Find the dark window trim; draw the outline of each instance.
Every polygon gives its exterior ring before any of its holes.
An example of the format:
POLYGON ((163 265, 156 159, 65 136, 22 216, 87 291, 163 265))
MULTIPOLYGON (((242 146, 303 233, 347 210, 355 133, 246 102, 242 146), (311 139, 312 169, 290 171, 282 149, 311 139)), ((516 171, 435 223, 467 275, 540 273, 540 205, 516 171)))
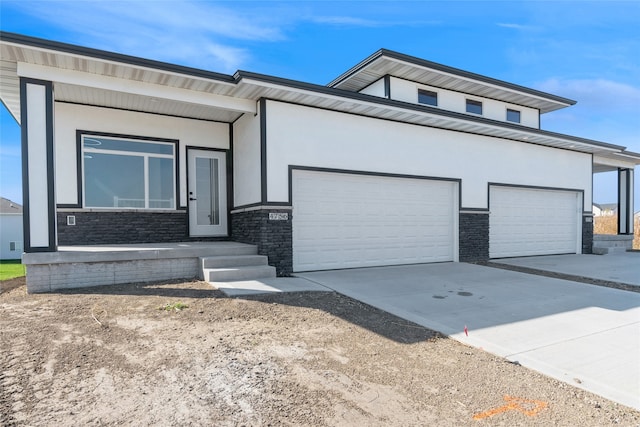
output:
POLYGON ((266 205, 268 196, 267 177, 267 110, 267 102, 266 98, 262 98, 259 100, 260 116, 260 146, 261 166, 261 170, 260 174, 261 178, 261 203, 266 205))
POLYGON ((425 89, 418 88, 418 103, 422 105, 428 105, 437 107, 439 102, 438 97, 438 92, 436 91, 425 89), (420 96, 422 95, 427 96, 427 97, 435 99, 435 103, 429 103, 421 102, 420 100, 420 96))
POLYGON ((508 122, 521 124, 522 120, 522 113, 520 110, 516 110, 512 108, 506 108, 506 116, 505 118, 508 122), (512 113, 517 113, 518 118, 517 122, 516 120, 511 120, 509 119, 509 115, 510 111, 512 113))
MULTIPOLYGON (((57 205, 61 208, 79 208, 84 209, 83 197, 84 191, 83 182, 82 155, 82 137, 86 135, 94 135, 100 137, 108 137, 135 140, 150 142, 173 143, 174 147, 175 187, 176 204, 174 209, 162 209, 169 212, 177 210, 183 210, 186 208, 181 205, 180 180, 180 158, 179 151, 180 145, 179 140, 156 137, 123 134, 102 132, 97 132, 86 130, 76 130, 76 144, 77 178, 77 191, 78 201, 77 205, 57 205)), ((87 209, 102 209, 93 207, 87 209)), ((124 211, 128 211, 131 209, 120 209, 124 211)))
POLYGON ((54 116, 53 84, 49 81, 20 77, 19 82, 21 117, 21 148, 22 162, 23 216, 24 222, 23 231, 24 251, 28 253, 43 252, 57 252, 56 226, 57 226, 55 198, 54 151, 53 147, 54 141, 54 116), (29 198, 30 190, 28 154, 29 154, 27 88, 29 84, 45 87, 45 125, 47 176, 48 243, 45 247, 31 247, 30 225, 30 207, 29 198))
POLYGON ((484 111, 483 106, 483 102, 474 99, 466 98, 465 104, 466 108, 465 109, 466 113, 474 114, 482 116, 484 111), (479 107, 480 111, 478 112, 469 110, 473 107, 479 107))

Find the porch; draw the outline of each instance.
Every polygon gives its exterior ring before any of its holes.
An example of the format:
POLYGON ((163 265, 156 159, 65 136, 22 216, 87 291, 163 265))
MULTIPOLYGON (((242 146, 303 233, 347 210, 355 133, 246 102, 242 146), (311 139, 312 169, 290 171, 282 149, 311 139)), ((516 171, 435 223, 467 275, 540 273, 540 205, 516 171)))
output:
POLYGON ((32 293, 49 292, 64 289, 130 283, 139 283, 179 279, 203 279, 209 281, 245 280, 262 277, 275 277, 275 269, 267 265, 267 257, 257 255, 257 248, 253 245, 228 241, 213 242, 146 243, 142 244, 73 246, 60 246, 56 252, 36 252, 23 254, 22 262, 27 266, 27 292, 32 293))

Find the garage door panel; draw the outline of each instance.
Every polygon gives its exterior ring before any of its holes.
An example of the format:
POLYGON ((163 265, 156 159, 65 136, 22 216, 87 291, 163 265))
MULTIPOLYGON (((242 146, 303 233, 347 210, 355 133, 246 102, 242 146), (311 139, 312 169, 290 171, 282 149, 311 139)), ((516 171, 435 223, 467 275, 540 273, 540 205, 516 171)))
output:
POLYGON ((582 204, 578 192, 571 191, 492 186, 490 190, 490 258, 573 253, 579 252, 578 227, 582 204))
POLYGON ((293 227, 294 271, 301 271, 444 261, 454 261, 454 230, 457 211, 457 183, 453 182, 309 171, 293 171, 293 227))

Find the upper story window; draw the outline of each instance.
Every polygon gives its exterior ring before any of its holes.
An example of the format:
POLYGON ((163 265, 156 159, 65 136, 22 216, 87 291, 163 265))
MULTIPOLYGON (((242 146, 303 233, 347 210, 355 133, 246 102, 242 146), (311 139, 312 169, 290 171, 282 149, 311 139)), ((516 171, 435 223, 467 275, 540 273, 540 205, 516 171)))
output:
POLYGON ((88 135, 82 135, 82 144, 83 185, 84 204, 85 208, 124 208, 147 209, 176 209, 176 161, 176 144, 171 142, 150 141, 88 135))
POLYGON ((419 89, 418 92, 418 102, 421 104, 436 106, 438 105, 438 97, 437 92, 435 92, 427 90, 419 89))
POLYGON ((507 109, 506 118, 507 121, 517 123, 521 123, 521 112, 517 110, 509 109, 507 109))
POLYGON ((483 102, 474 100, 468 99, 466 101, 466 112, 471 113, 478 114, 482 114, 482 103, 483 102))

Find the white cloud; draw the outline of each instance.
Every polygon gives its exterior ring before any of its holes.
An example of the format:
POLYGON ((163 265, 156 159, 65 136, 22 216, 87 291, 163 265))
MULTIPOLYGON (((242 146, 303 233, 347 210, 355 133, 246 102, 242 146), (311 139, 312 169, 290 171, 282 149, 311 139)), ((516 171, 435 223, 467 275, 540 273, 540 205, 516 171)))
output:
POLYGON ((357 18, 346 16, 318 16, 310 19, 310 21, 315 23, 342 26, 367 27, 376 27, 385 25, 389 25, 388 24, 366 19, 357 18))
POLYGON ((500 27, 518 30, 523 31, 527 31, 538 30, 541 28, 536 26, 511 23, 498 23, 496 24, 500 27))
POLYGON ((638 105, 640 104, 640 88, 627 84, 604 79, 564 79, 552 78, 534 85, 537 89, 572 99, 577 100, 580 105, 610 110, 611 108, 622 109, 630 108, 637 112, 638 105))

